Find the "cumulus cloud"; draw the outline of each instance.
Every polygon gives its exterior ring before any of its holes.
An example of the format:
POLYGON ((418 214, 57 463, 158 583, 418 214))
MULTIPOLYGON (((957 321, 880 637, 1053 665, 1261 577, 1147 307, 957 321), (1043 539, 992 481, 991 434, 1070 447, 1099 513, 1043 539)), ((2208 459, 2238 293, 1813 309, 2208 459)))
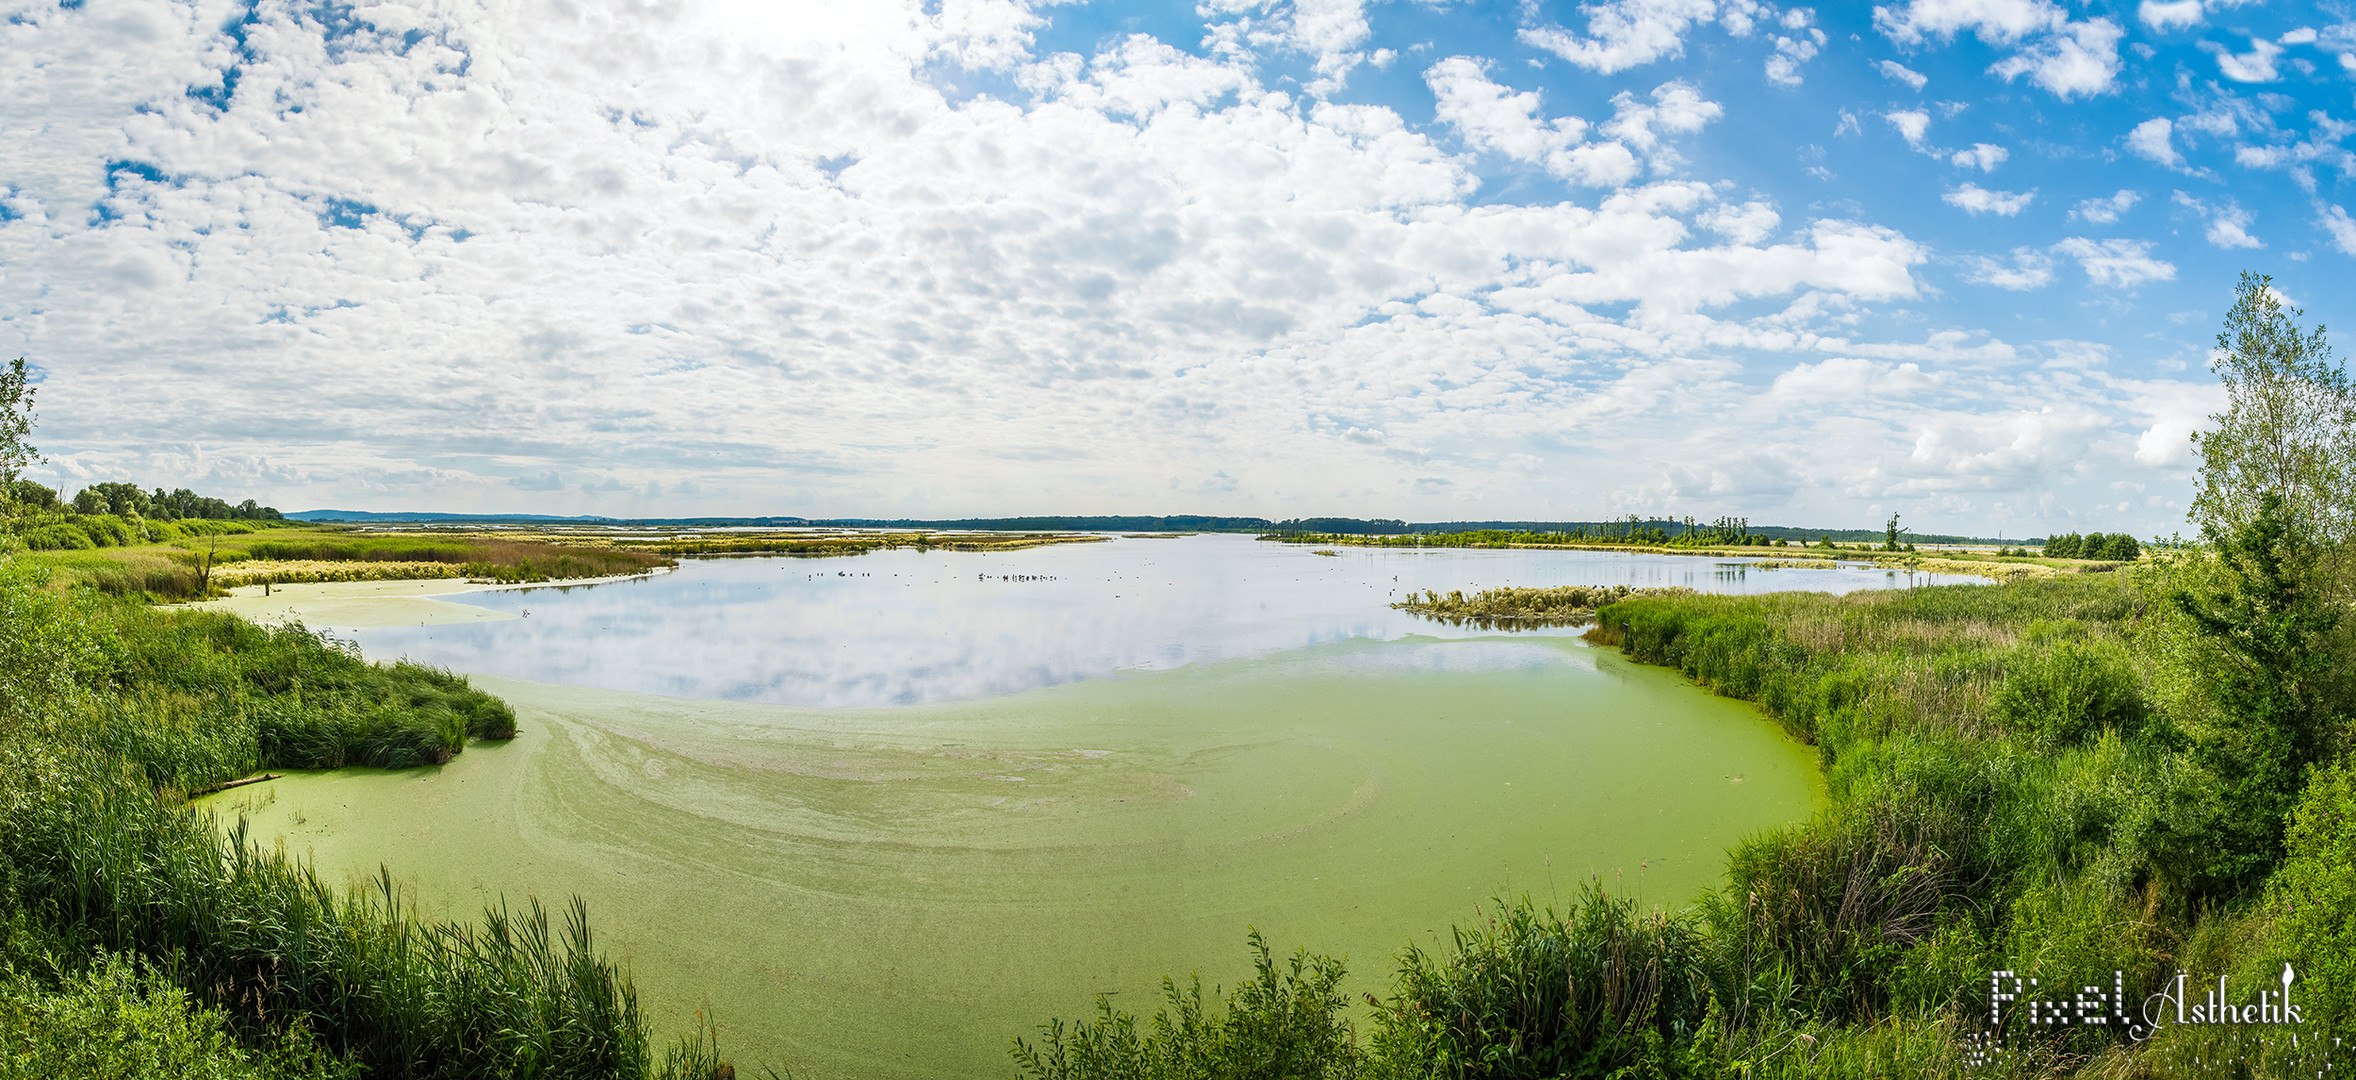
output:
POLYGON ((1925 150, 1927 129, 1932 119, 1926 110, 1895 110, 1883 114, 1883 118, 1898 131, 1908 144, 1918 150, 1925 150))
POLYGON ((1949 159, 1957 167, 1975 167, 1985 172, 1991 172, 2009 157, 2009 151, 2004 147, 1987 143, 1976 143, 1971 149, 1954 152, 1949 159))
POLYGON ((1885 78, 1902 83, 1917 91, 1922 90, 1927 83, 1928 77, 1893 60, 1883 60, 1876 63, 1876 68, 1885 78))
POLYGON ((2013 53, 1987 70, 2008 80, 2026 75, 2031 82, 2064 99, 2104 92, 2111 88, 2121 68, 2117 47, 2125 30, 2107 17, 2073 21, 2065 9, 2047 0, 1910 0, 1903 4, 1874 7, 1874 23, 1883 34, 1902 45, 1917 45, 1932 37, 1948 41, 1968 30, 1990 45, 2011 49, 2013 53))
POLYGON ((1782 27, 1792 33, 1772 35, 1773 52, 1765 64, 1765 73, 1770 83, 1787 88, 1799 87, 1803 81, 1801 67, 1815 57, 1828 39, 1824 31, 1813 26, 1814 13, 1811 9, 1793 8, 1785 12, 1779 21, 1782 27))
POLYGON ((2093 198, 2081 201, 2073 209, 2069 217, 2075 220, 2081 220, 2097 224, 2113 224, 2141 199, 2140 193, 2129 189, 2122 189, 2108 198, 2093 198))
POLYGON ((1609 74, 1683 53, 1685 35, 1693 26, 1718 18, 1716 0, 1608 0, 1583 6, 1589 30, 1585 37, 1554 26, 1526 28, 1517 33, 1520 40, 1583 68, 1609 74))
POLYGON ((2082 237, 2069 237, 2053 246, 2055 251, 2076 259, 2090 279, 2099 284, 2130 288, 2149 281, 2174 279, 2176 272, 2175 265, 2150 256, 2152 244, 2146 241, 2123 239, 2094 240, 2082 237))
POLYGON ((1966 281, 2018 291, 2043 287, 2053 280, 2052 260, 2043 253, 2031 248, 2017 248, 2008 262, 1982 256, 1972 256, 1967 259, 1966 281))
POLYGON ((1967 182, 1941 196, 1942 200, 1971 214, 1994 214, 2000 216, 2014 216, 2028 206, 2034 199, 2034 192, 2018 193, 1979 188, 1976 184, 1967 182))
POLYGON ((1653 152, 1660 143, 1661 133, 1688 134, 1701 130, 1706 124, 1723 116, 1722 106, 1703 97, 1694 85, 1681 81, 1674 81, 1657 86, 1651 93, 1649 104, 1626 90, 1614 96, 1615 116, 1603 129, 1622 143, 1642 151, 1653 152))
POLYGON ((2184 161, 2172 143, 2173 124, 2167 118, 2153 118, 2139 124, 2131 130, 2126 140, 2129 149, 2138 156, 2171 168, 2182 168, 2184 161))
POLYGON ((1467 57, 1452 57, 1427 70, 1424 78, 1435 94, 1437 119, 1453 127, 1470 147, 1541 166, 1562 179, 1591 186, 1616 187, 1630 182, 1640 169, 1637 158, 1622 141, 1587 142, 1590 123, 1575 116, 1544 119, 1540 97, 1534 92, 1516 91, 1489 80, 1481 63, 1467 57))
POLYGON ((2327 204, 2321 208, 2317 224, 2323 228, 2335 247, 2344 254, 2356 255, 2356 222, 2345 209, 2339 206, 2327 204))
POLYGON ((2185 192, 2174 192, 2173 201, 2203 217, 2206 222, 2205 237, 2212 245, 2230 250, 2237 249, 2264 248, 2264 244, 2246 231, 2254 217, 2230 198, 2220 205, 2212 205, 2185 192))
POLYGON ((2205 19, 2200 0, 2142 0, 2137 12, 2139 20, 2154 31, 2163 32, 2199 24, 2205 19))
POLYGON ((1697 220, 1702 226, 1725 237, 1734 243, 1746 245, 1755 244, 1773 234, 1781 224, 1781 218, 1772 207, 1763 202, 1751 201, 1738 205, 1726 204, 1718 206, 1700 215, 1697 220))
MULTIPOLYGON (((1920 280, 1933 247, 1838 200, 1681 175, 1676 156, 1741 113, 1673 75, 1540 94, 1510 86, 1519 71, 1465 57, 1421 61, 1436 119, 1328 95, 1329 83, 1380 57, 1363 24, 1380 6, 1212 0, 1205 43, 1119 33, 1061 55, 1042 51, 1044 5, 976 0, 586 8, 548 3, 361 8, 333 27, 314 9, 263 2, 241 50, 206 5, 114 0, 110 9, 30 7, 0 57, 0 329, 57 374, 43 392, 57 475, 185 484, 301 505, 617 512, 1007 513, 1007 497, 1055 511, 1201 497, 1228 513, 1340 504, 1388 514, 1488 505, 1524 514, 1685 490, 1837 520, 1858 491, 1905 499, 1974 490, 2024 500, 2075 475, 2095 446, 2121 469, 2144 423, 2119 382, 2072 384, 2048 344, 2015 346, 1965 328, 1886 340, 1887 327, 1956 318, 1920 280), (1754 431, 1738 454, 1698 432, 1754 431)), ((1705 24, 1748 36, 1742 65, 1783 57, 1795 79, 1830 50, 1802 9, 1725 3, 1593 5, 1576 24, 1591 69, 1673 56, 1705 24), (1667 41, 1638 25, 1683 19, 1667 41)), ((1961 263, 1960 277, 2003 289, 2037 288, 2074 263, 2113 287, 2160 275, 2151 250, 2024 250, 1961 263)))
POLYGON ((2284 50, 2282 46, 2263 39, 2250 38, 2250 52, 2237 54, 2221 44, 2206 40, 2200 42, 2200 48, 2215 55, 2222 76, 2238 82, 2255 83, 2273 82, 2279 77, 2274 63, 2284 50))

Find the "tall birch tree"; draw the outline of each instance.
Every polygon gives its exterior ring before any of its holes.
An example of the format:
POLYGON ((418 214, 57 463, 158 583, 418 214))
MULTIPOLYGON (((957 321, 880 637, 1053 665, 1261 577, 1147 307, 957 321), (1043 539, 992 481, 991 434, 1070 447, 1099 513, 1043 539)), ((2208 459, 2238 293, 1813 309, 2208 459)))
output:
POLYGON ((2303 311, 2285 306, 2266 275, 2243 272, 2219 338, 2216 371, 2231 396, 2227 411, 2210 417, 2217 429, 2192 436, 2202 462, 2191 517, 2203 529, 2233 535, 2257 519, 2262 496, 2269 491, 2280 496, 2293 528, 2309 531, 2316 540, 2334 542, 2356 537, 2356 393, 2343 366, 2334 362, 2321 325, 2303 333, 2296 321, 2303 311))

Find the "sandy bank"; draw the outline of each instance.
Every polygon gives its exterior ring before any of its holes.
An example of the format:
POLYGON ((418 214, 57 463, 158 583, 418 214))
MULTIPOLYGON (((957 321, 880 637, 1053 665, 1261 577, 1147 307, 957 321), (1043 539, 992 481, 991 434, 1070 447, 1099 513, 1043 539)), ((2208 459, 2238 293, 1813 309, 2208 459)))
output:
POLYGON ((226 611, 255 622, 275 624, 298 620, 308 625, 354 628, 405 625, 437 625, 515 619, 516 615, 442 598, 482 591, 589 585, 651 575, 644 574, 592 579, 574 579, 524 584, 488 583, 448 579, 336 582, 241 586, 230 590, 230 596, 184 606, 226 611))

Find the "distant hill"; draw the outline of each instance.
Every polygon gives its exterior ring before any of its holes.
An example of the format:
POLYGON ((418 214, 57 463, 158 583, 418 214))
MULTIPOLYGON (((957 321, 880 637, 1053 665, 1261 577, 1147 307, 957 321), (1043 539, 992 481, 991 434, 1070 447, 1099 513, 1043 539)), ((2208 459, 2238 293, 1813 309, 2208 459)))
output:
MULTIPOLYGON (((1316 532, 1352 535, 1440 534, 1488 530, 1535 532, 1593 531, 1624 526, 1627 521, 1486 521, 1408 522, 1398 519, 1363 519, 1340 517, 1293 518, 1275 522, 1265 518, 1188 515, 1154 516, 1040 516, 960 519, 751 517, 619 518, 594 515, 476 514, 310 510, 285 515, 290 519, 312 522, 455 524, 550 523, 691 527, 801 527, 954 529, 977 531, 1207 532, 1316 532)), ((1773 539, 1811 541, 1826 537, 1844 543, 1883 541, 1884 530, 1751 526, 1750 532, 1773 539)), ((2042 538, 2015 539, 1907 532, 1902 538, 1916 544, 2041 544, 2042 538)), ((1639 528, 1661 528, 1673 536, 1686 531, 1682 520, 1648 519, 1636 523, 1639 528)))

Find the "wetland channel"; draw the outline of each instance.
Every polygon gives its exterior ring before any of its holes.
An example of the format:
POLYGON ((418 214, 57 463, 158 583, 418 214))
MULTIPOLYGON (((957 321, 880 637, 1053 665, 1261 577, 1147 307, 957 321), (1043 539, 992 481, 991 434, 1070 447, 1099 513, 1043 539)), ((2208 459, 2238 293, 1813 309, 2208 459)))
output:
POLYGON ((1344 548, 1337 554, 1208 534, 979 553, 896 550, 849 558, 693 559, 667 575, 586 587, 472 592, 447 598, 474 612, 468 620, 369 626, 348 601, 311 620, 381 660, 405 657, 466 673, 516 706, 523 734, 509 744, 477 744, 441 768, 296 774, 213 797, 205 805, 308 858, 331 883, 357 883, 388 866, 430 914, 469 917, 494 897, 586 898, 603 947, 628 963, 660 1037, 686 1032, 708 1007, 732 1058, 790 1066, 799 1077, 1007 1077, 1006 1041, 1053 1016, 1083 1017, 1100 991, 1126 1010, 1152 1012, 1164 974, 1231 985, 1250 970, 1244 934, 1256 926, 1280 954, 1302 947, 1349 958, 1353 991, 1384 992, 1399 947, 1438 944, 1493 896, 1568 899, 1591 876, 1655 903, 1680 905, 1721 876, 1724 848, 1747 833, 1806 817, 1822 799, 1813 755, 1751 709, 1579 641, 1572 626, 1509 633, 1428 621, 1387 607, 1412 591, 1571 584, 1683 585, 1723 592, 1894 587, 1907 578, 1878 568, 1760 572, 1742 560, 1579 551, 1344 548))

